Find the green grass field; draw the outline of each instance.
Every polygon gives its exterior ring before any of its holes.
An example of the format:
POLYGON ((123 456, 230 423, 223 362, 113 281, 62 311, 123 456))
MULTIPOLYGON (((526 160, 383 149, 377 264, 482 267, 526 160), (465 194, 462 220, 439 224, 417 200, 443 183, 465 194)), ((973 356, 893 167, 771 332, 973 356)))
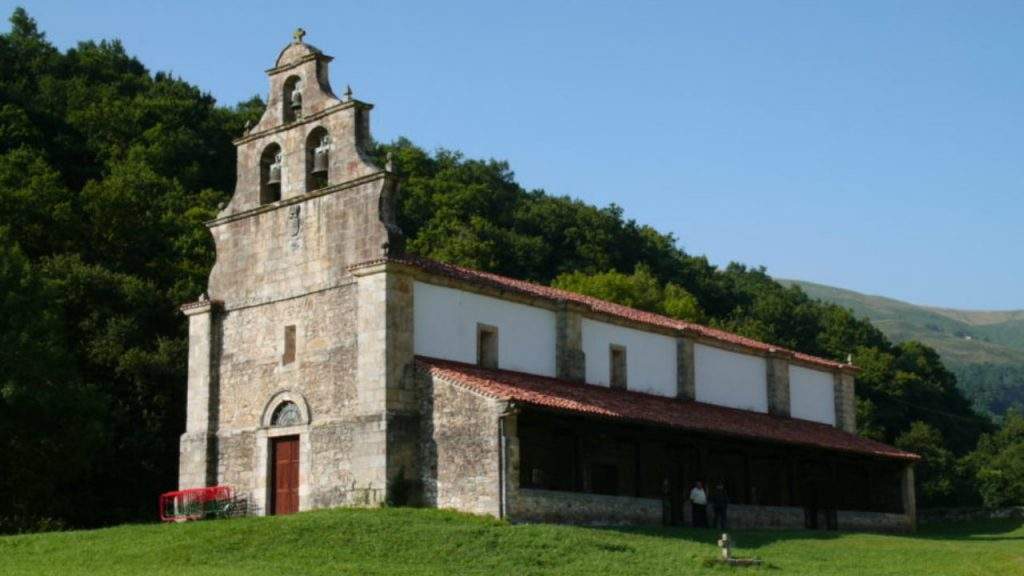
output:
POLYGON ((1024 527, 1019 520, 924 528, 914 536, 799 532, 742 531, 732 534, 738 545, 737 556, 759 556, 766 564, 755 568, 732 568, 707 562, 716 556, 715 533, 688 529, 622 529, 508 524, 495 520, 436 510, 390 509, 365 510, 346 509, 305 513, 287 517, 211 521, 172 525, 127 525, 110 529, 0 537, 0 574, 107 575, 311 575, 478 574, 641 575, 698 574, 735 571, 817 575, 1024 575, 1024 527))

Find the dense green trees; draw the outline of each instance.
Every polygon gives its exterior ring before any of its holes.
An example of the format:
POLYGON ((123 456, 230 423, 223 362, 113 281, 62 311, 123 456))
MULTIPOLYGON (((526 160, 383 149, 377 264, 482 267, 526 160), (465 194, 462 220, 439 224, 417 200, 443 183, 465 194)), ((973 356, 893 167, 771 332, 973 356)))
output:
POLYGON ((993 414, 1003 414, 1012 408, 1024 410, 1024 377, 1024 366, 1008 364, 983 363, 955 366, 953 369, 966 394, 972 399, 979 410, 987 411, 993 414))
POLYGON ((639 264, 632 274, 628 275, 613 270, 607 272, 590 275, 580 272, 565 273, 559 276, 552 282, 553 287, 584 294, 692 322, 699 322, 704 318, 696 298, 684 289, 672 283, 662 285, 651 273, 645 265, 639 264))
MULTIPOLYGON (((235 157, 231 139, 263 111, 258 97, 232 108, 218 107, 210 96, 168 74, 152 74, 116 42, 84 42, 62 54, 51 45, 24 11, 16 10, 8 33, 0 37, 0 306, 0 532, 45 525, 50 519, 81 526, 152 517, 156 494, 176 485, 178 435, 183 430, 187 325, 176 309, 202 292, 213 258, 212 243, 202 222, 212 217, 233 186, 235 157)), ((862 433, 919 447, 930 461, 923 492, 950 499, 944 483, 949 461, 967 454, 992 424, 972 411, 933 351, 918 344, 892 345, 880 332, 845 309, 812 301, 798 289, 779 286, 765 271, 732 264, 722 270, 680 248, 676 238, 625 218, 619 207, 596 208, 574 199, 521 189, 507 163, 466 159, 454 151, 426 152, 404 139, 374 149, 379 158, 391 150, 403 180, 399 218, 412 253, 572 289, 689 320, 698 320, 787 347, 843 360, 850 353, 864 369, 858 380, 862 433)), ((1020 466, 1019 436, 1009 422, 1006 431, 984 437, 984 451, 965 469, 984 477, 984 494, 1014 494, 1011 477, 1020 466)))
POLYGON ((176 484, 176 439, 183 424, 185 333, 176 305, 195 297, 204 284, 212 259, 210 239, 201 223, 212 216, 217 203, 226 199, 233 179, 233 134, 238 134, 252 107, 217 108, 212 98, 187 84, 163 74, 152 75, 118 43, 83 43, 63 54, 54 49, 22 10, 12 15, 10 32, 0 36, 0 212, 3 316, 0 321, 3 361, 0 515, 10 530, 48 516, 79 524, 151 517, 154 494, 176 484))
POLYGON ((983 435, 979 442, 977 450, 966 458, 966 464, 970 477, 976 479, 977 487, 985 504, 991 506, 1021 505, 1024 501, 1024 415, 1016 410, 1010 410, 1006 415, 1001 429, 996 433, 983 435))

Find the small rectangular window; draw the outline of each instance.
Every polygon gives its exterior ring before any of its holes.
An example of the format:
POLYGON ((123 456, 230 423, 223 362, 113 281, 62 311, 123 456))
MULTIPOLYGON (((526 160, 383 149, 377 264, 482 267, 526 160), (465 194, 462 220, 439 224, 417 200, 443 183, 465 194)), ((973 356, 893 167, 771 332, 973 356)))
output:
POLYGON ((624 389, 627 388, 627 368, 626 349, 624 346, 612 344, 610 347, 610 384, 612 388, 624 389))
POLYGON ((282 364, 287 365, 294 362, 296 354, 296 325, 289 325, 285 327, 284 336, 284 351, 282 357, 282 364))
POLYGON ((481 324, 477 324, 477 364, 482 367, 493 369, 498 369, 498 331, 497 327, 481 324))

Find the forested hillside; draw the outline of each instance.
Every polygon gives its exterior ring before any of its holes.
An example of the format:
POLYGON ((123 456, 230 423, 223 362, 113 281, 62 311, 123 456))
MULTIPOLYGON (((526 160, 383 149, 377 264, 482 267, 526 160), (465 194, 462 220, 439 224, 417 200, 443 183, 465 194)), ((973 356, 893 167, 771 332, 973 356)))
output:
MULTIPOLYGON (((186 324, 177 307, 202 293, 214 254, 204 224, 233 190, 235 158, 231 140, 263 111, 260 99, 225 108, 199 89, 164 73, 151 73, 117 41, 85 42, 63 53, 54 48, 24 11, 16 10, 8 33, 0 35, 0 367, 0 532, 153 518, 156 494, 176 486, 178 438, 184 427, 186 372, 186 324)), ((782 287, 761 269, 735 264, 719 269, 703 257, 687 254, 677 239, 625 218, 618 206, 599 208, 568 198, 519 187, 507 163, 467 159, 452 151, 426 152, 405 139, 372 150, 379 157, 392 150, 403 182, 400 215, 409 250, 425 256, 584 291, 677 316, 697 319, 790 348, 839 359, 851 354, 862 370, 857 383, 861 432, 923 452, 928 459, 918 475, 926 503, 972 502, 985 494, 1013 494, 1015 457, 1001 457, 1024 443, 1014 430, 985 445, 999 457, 963 460, 994 425, 973 411, 933 349, 911 341, 894 345, 876 328, 843 308, 813 301, 797 288, 782 287), (997 488, 979 492, 979 481, 997 488)))
POLYGON ((933 347, 946 365, 957 377, 959 386, 980 410, 999 416, 1012 407, 1024 408, 1024 310, 1008 311, 974 311, 934 308, 914 305, 889 298, 867 295, 848 290, 803 281, 779 280, 785 285, 797 285, 809 296, 849 308, 858 316, 869 320, 894 342, 916 340, 933 347))

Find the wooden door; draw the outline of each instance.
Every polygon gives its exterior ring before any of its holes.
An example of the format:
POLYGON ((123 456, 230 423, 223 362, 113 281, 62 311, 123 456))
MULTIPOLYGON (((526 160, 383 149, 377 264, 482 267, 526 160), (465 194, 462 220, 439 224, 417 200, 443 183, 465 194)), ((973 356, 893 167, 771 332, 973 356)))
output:
POLYGON ((289 514, 299 511, 299 438, 296 436, 273 438, 272 451, 272 496, 271 509, 273 515, 289 514))

